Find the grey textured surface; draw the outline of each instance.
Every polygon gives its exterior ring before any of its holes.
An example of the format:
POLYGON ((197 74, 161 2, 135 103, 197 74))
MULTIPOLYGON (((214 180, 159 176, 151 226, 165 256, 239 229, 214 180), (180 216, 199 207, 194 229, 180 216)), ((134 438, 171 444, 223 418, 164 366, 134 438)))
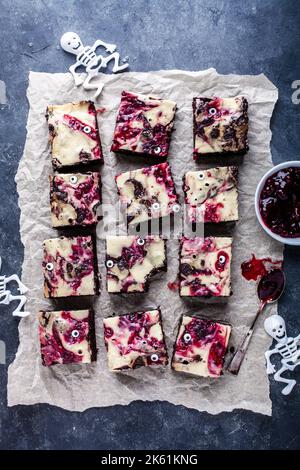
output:
MULTIPOLYGON (((279 87, 279 99, 272 125, 273 135, 272 150, 275 163, 286 160, 299 159, 300 105, 294 105, 291 100, 291 83, 300 78, 300 64, 298 58, 300 47, 300 10, 294 0, 237 0, 233 2, 214 0, 143 0, 63 1, 59 1, 1 0, 0 33, 2 47, 0 77, 6 84, 6 101, 2 85, 0 91, 0 157, 2 181, 0 187, 0 248, 3 259, 3 273, 20 272, 23 252, 19 237, 19 214, 14 178, 25 140, 28 107, 25 95, 29 70, 53 72, 65 71, 72 62, 72 57, 58 49, 58 40, 64 31, 73 30, 79 33, 86 44, 91 44, 97 37, 118 44, 121 55, 130 57, 130 69, 138 71, 179 68, 197 70, 214 67, 221 73, 256 74, 262 72, 279 87)), ((152 403, 136 402, 128 406, 89 410, 83 414, 67 412, 50 406, 16 407, 8 409, 6 403, 6 367, 1 364, 0 448, 41 449, 69 448, 120 449, 165 449, 278 448, 295 449, 300 447, 300 369, 294 374, 299 383, 289 398, 282 397, 278 384, 271 383, 273 406, 272 418, 240 410, 213 416, 161 402, 152 403)), ((300 330, 299 301, 299 273, 300 249, 288 247, 285 251, 285 265, 287 277, 287 289, 280 302, 280 312, 286 319, 288 331, 292 334, 300 330)), ((0 339, 6 342, 7 364, 11 362, 17 349, 18 335, 18 321, 10 316, 11 308, 1 308, 0 339)))

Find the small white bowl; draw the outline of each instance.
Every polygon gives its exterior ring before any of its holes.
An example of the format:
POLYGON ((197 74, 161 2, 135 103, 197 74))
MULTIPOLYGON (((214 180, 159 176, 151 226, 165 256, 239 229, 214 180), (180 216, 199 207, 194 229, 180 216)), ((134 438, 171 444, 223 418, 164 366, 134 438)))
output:
POLYGON ((293 238, 287 237, 283 237, 273 232, 267 227, 262 218, 259 207, 260 195, 265 183, 268 178, 280 170, 285 168, 294 167, 300 167, 300 161, 290 161, 279 164, 272 168, 263 176, 258 185, 256 190, 255 197, 255 209, 257 218, 260 224, 268 235, 274 239, 284 244, 296 246, 300 246, 300 237, 293 238))

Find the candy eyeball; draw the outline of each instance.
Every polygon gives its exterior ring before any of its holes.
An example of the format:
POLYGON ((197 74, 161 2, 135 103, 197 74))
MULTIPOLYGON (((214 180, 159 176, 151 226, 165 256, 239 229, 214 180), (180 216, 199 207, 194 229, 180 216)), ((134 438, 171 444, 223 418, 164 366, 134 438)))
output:
POLYGON ((144 130, 142 133, 143 136, 148 139, 152 138, 152 134, 151 130, 144 130))
POLYGON ((79 334, 79 331, 77 330, 73 330, 71 334, 73 338, 78 338, 79 334))
POLYGON ((152 354, 151 356, 151 360, 152 362, 156 362, 160 359, 159 358, 157 354, 152 354))
POLYGON ((152 204, 152 209, 155 210, 159 210, 160 208, 160 204, 157 202, 156 202, 152 204))
POLYGON ((154 148, 154 152, 155 154, 159 154, 161 152, 161 148, 162 147, 158 146, 154 148))
POLYGON ((198 175, 197 174, 199 180, 203 180, 205 176, 203 172, 199 172, 198 175))
POLYGON ((83 133, 90 134, 91 132, 91 127, 89 126, 84 126, 83 131, 85 132, 83 133))
POLYGON ((173 207, 173 211, 174 213, 178 213, 180 210, 180 206, 178 204, 174 204, 173 207))
POLYGON ((138 245, 142 246, 146 243, 145 242, 142 238, 138 238, 137 243, 138 245))
POLYGON ((107 260, 106 265, 108 268, 112 268, 114 264, 112 260, 107 260))
POLYGON ((210 108, 209 109, 209 114, 211 115, 215 115, 217 112, 216 108, 212 107, 210 108))
POLYGON ((54 267, 53 263, 50 263, 50 262, 46 264, 46 268, 48 271, 52 271, 54 268, 54 267))
POLYGON ((183 337, 183 339, 185 343, 189 343, 190 342, 192 338, 190 334, 189 333, 185 333, 183 337))
POLYGON ((70 177, 70 183, 72 184, 76 184, 78 180, 77 176, 73 175, 70 177))
POLYGON ((224 264, 226 260, 226 257, 224 255, 220 255, 219 258, 219 262, 220 264, 224 264))

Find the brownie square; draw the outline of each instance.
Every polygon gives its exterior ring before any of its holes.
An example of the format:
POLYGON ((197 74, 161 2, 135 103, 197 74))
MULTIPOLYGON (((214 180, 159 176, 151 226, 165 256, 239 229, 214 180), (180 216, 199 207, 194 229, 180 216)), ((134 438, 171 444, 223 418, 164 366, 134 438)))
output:
POLYGON ((189 222, 208 222, 215 223, 233 221, 238 221, 238 200, 237 179, 238 171, 237 167, 232 166, 228 167, 218 167, 205 170, 195 171, 190 171, 185 174, 183 188, 185 195, 185 200, 187 207, 187 214, 189 222))
POLYGON ((97 351, 96 346, 94 318, 94 313, 90 310, 64 311, 42 311, 38 313, 39 327, 39 334, 42 362, 44 366, 50 366, 56 364, 83 363, 90 363, 96 360, 97 351))
POLYGON ((208 237, 204 238, 198 237, 190 238, 182 237, 180 247, 180 267, 179 278, 180 286, 179 291, 181 296, 198 297, 227 297, 231 295, 231 276, 232 238, 226 237, 208 237))
POLYGON ((231 326, 226 324, 196 317, 183 315, 174 350, 172 361, 172 369, 179 372, 183 372, 195 375, 201 377, 219 377, 222 373, 222 369, 231 331, 231 326))
POLYGON ((162 327, 160 310, 156 309, 117 316, 113 316, 103 320, 104 326, 104 337, 108 360, 108 366, 110 371, 118 371, 124 369, 134 369, 143 366, 164 365, 168 365, 168 357, 162 327))
POLYGON ((150 281, 153 275, 161 271, 167 271, 166 251, 165 240, 158 236, 146 236, 144 239, 137 236, 109 236, 106 240, 106 257, 107 279, 107 291, 110 293, 121 293, 148 292, 150 281))
POLYGON ((164 217, 179 211, 180 208, 169 164, 165 162, 145 168, 129 171, 116 176, 116 182, 121 204, 126 207, 127 223, 133 225, 152 219, 164 217))
POLYGON ((81 226, 89 226, 98 223, 97 209, 100 204, 100 174, 95 172, 83 174, 78 173, 74 174, 60 174, 50 175, 50 195, 51 213, 52 227, 81 226))
POLYGON ((242 154, 248 152, 248 103, 246 98, 242 97, 227 98, 213 97, 214 98, 198 97, 193 99, 194 140, 194 158, 197 159, 204 155, 237 154, 242 154))
POLYGON ((131 92, 123 91, 121 97, 121 101, 116 123, 111 151, 115 152, 141 154, 161 158, 167 158, 176 108, 176 104, 174 101, 162 99, 136 94, 131 92))
POLYGON ((98 162, 103 159, 95 106, 91 101, 83 101, 76 103, 69 103, 62 105, 48 105, 46 116, 48 122, 49 130, 49 137, 53 167, 55 169, 94 162, 98 162))
POLYGON ((44 276, 44 294, 46 298, 93 295, 98 293, 98 286, 96 274, 96 261, 93 244, 91 236, 79 236, 75 237, 62 237, 45 240, 43 244, 44 252, 43 268, 44 276))

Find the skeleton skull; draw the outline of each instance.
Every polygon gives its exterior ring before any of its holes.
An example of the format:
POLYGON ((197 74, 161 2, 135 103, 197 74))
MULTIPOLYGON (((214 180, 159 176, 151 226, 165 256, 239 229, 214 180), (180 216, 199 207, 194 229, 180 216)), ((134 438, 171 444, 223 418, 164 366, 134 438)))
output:
POLYGON ((63 49, 68 52, 76 55, 82 50, 83 46, 83 45, 80 38, 76 33, 72 32, 66 32, 61 38, 60 42, 63 49))
POLYGON ((287 338, 286 334, 286 330, 285 323, 282 317, 278 315, 271 315, 270 317, 266 319, 264 323, 264 327, 267 333, 277 341, 283 343, 281 342, 285 342, 287 338))

